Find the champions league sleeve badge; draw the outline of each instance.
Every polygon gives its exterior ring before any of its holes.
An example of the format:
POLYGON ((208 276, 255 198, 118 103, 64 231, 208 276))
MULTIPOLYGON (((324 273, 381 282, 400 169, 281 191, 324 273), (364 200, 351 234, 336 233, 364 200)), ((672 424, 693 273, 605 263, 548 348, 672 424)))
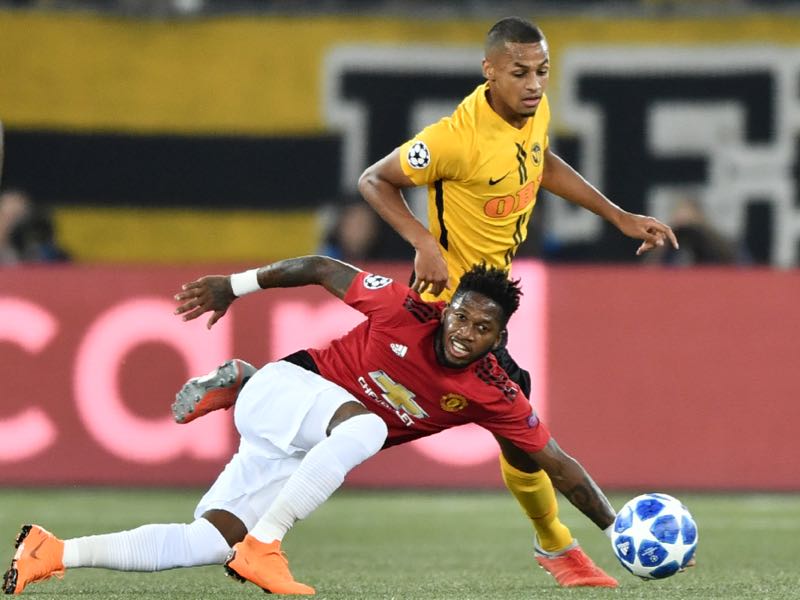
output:
POLYGON ((366 289, 372 290, 376 290, 387 286, 392 283, 392 279, 381 275, 370 274, 363 279, 363 284, 366 289))
POLYGON ((422 169, 428 166, 430 162, 430 153, 428 148, 424 142, 418 140, 413 142, 408 151, 407 160, 410 166, 415 169, 422 169))

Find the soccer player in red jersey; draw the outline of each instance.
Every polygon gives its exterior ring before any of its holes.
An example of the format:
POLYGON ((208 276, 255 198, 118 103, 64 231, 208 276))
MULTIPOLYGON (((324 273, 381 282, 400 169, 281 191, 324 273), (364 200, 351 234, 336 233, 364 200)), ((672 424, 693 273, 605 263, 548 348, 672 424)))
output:
POLYGON ((26 525, 18 536, 17 551, 3 582, 5 593, 21 593, 27 585, 75 567, 100 567, 120 570, 143 571, 222 563, 229 574, 273 593, 314 594, 314 588, 294 580, 281 549, 281 541, 296 520, 307 517, 339 487, 350 470, 383 448, 422 437, 462 424, 475 423, 526 452, 549 473, 559 490, 602 530, 610 528, 616 514, 608 501, 580 464, 561 450, 517 384, 510 380, 491 351, 499 345, 508 320, 519 306, 520 288, 503 270, 476 266, 462 277, 450 304, 423 302, 417 292, 384 276, 367 273, 328 257, 312 256, 283 261, 230 276, 207 276, 183 286, 176 313, 190 321, 210 311, 209 328, 223 316, 237 296, 267 288, 319 285, 366 315, 367 320, 325 348, 301 351, 265 366, 235 386, 229 402, 235 401, 234 421, 241 438, 239 449, 196 508, 192 524, 150 524, 130 531, 61 540, 38 525, 26 525))

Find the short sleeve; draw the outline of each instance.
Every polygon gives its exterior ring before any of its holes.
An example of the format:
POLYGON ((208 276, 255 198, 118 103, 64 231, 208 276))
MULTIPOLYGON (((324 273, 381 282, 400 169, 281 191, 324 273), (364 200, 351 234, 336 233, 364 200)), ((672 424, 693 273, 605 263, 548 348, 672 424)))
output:
POLYGON ((403 305, 411 290, 405 285, 395 282, 392 278, 366 272, 360 272, 354 279, 343 298, 344 302, 376 322, 390 322, 404 312, 403 305))
POLYGON ((492 433, 508 439, 521 449, 527 452, 536 452, 544 448, 551 437, 550 431, 540 419, 526 398, 521 393, 509 411, 480 422, 478 424, 492 433))
POLYGON ((453 118, 447 117, 425 128, 416 136, 400 146, 400 161, 403 172, 417 185, 430 184, 440 179, 451 180, 462 180, 468 171, 468 167, 465 150, 468 146, 462 132, 454 126, 453 118))

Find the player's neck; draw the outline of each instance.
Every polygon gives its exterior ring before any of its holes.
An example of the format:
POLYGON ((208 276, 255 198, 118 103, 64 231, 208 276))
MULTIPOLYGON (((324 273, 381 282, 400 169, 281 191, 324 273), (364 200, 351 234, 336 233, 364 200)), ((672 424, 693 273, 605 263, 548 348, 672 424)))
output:
POLYGON ((489 106, 500 118, 513 127, 517 129, 522 129, 526 124, 530 116, 521 115, 511 110, 506 106, 500 106, 492 99, 491 88, 487 86, 485 93, 485 97, 489 106))

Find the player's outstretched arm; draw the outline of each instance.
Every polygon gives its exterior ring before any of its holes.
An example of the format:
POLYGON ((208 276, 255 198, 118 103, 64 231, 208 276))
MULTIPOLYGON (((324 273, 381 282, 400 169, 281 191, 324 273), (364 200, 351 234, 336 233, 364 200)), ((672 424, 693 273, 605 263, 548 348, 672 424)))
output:
POLYGON ((402 194, 402 188, 412 187, 416 185, 403 171, 400 165, 400 154, 399 148, 366 169, 359 179, 358 188, 363 197, 388 224, 415 249, 415 260, 414 264, 415 280, 411 285, 414 290, 420 293, 430 290, 436 296, 449 286, 447 265, 439 249, 437 241, 424 225, 413 215, 402 194))
POLYGON ((577 508, 601 529, 605 530, 613 524, 616 514, 611 504, 602 491, 578 461, 565 453, 552 437, 545 447, 537 452, 530 453, 530 457, 543 468, 550 478, 554 486, 577 508))
POLYGON ((616 226, 625 235, 643 241, 636 252, 637 256, 668 242, 677 250, 678 244, 676 236, 669 226, 652 217, 630 213, 615 204, 587 181, 565 161, 548 149, 545 153, 543 176, 541 186, 545 189, 604 218, 616 226))
POLYGON ((217 275, 208 275, 183 285, 180 292, 175 295, 175 299, 181 303, 174 312, 186 321, 195 319, 208 311, 213 313, 206 326, 210 329, 227 311, 230 306, 237 297, 263 289, 295 287, 309 285, 320 285, 339 298, 343 299, 353 280, 360 270, 346 263, 324 256, 306 256, 281 261, 255 269, 227 276, 217 275))

